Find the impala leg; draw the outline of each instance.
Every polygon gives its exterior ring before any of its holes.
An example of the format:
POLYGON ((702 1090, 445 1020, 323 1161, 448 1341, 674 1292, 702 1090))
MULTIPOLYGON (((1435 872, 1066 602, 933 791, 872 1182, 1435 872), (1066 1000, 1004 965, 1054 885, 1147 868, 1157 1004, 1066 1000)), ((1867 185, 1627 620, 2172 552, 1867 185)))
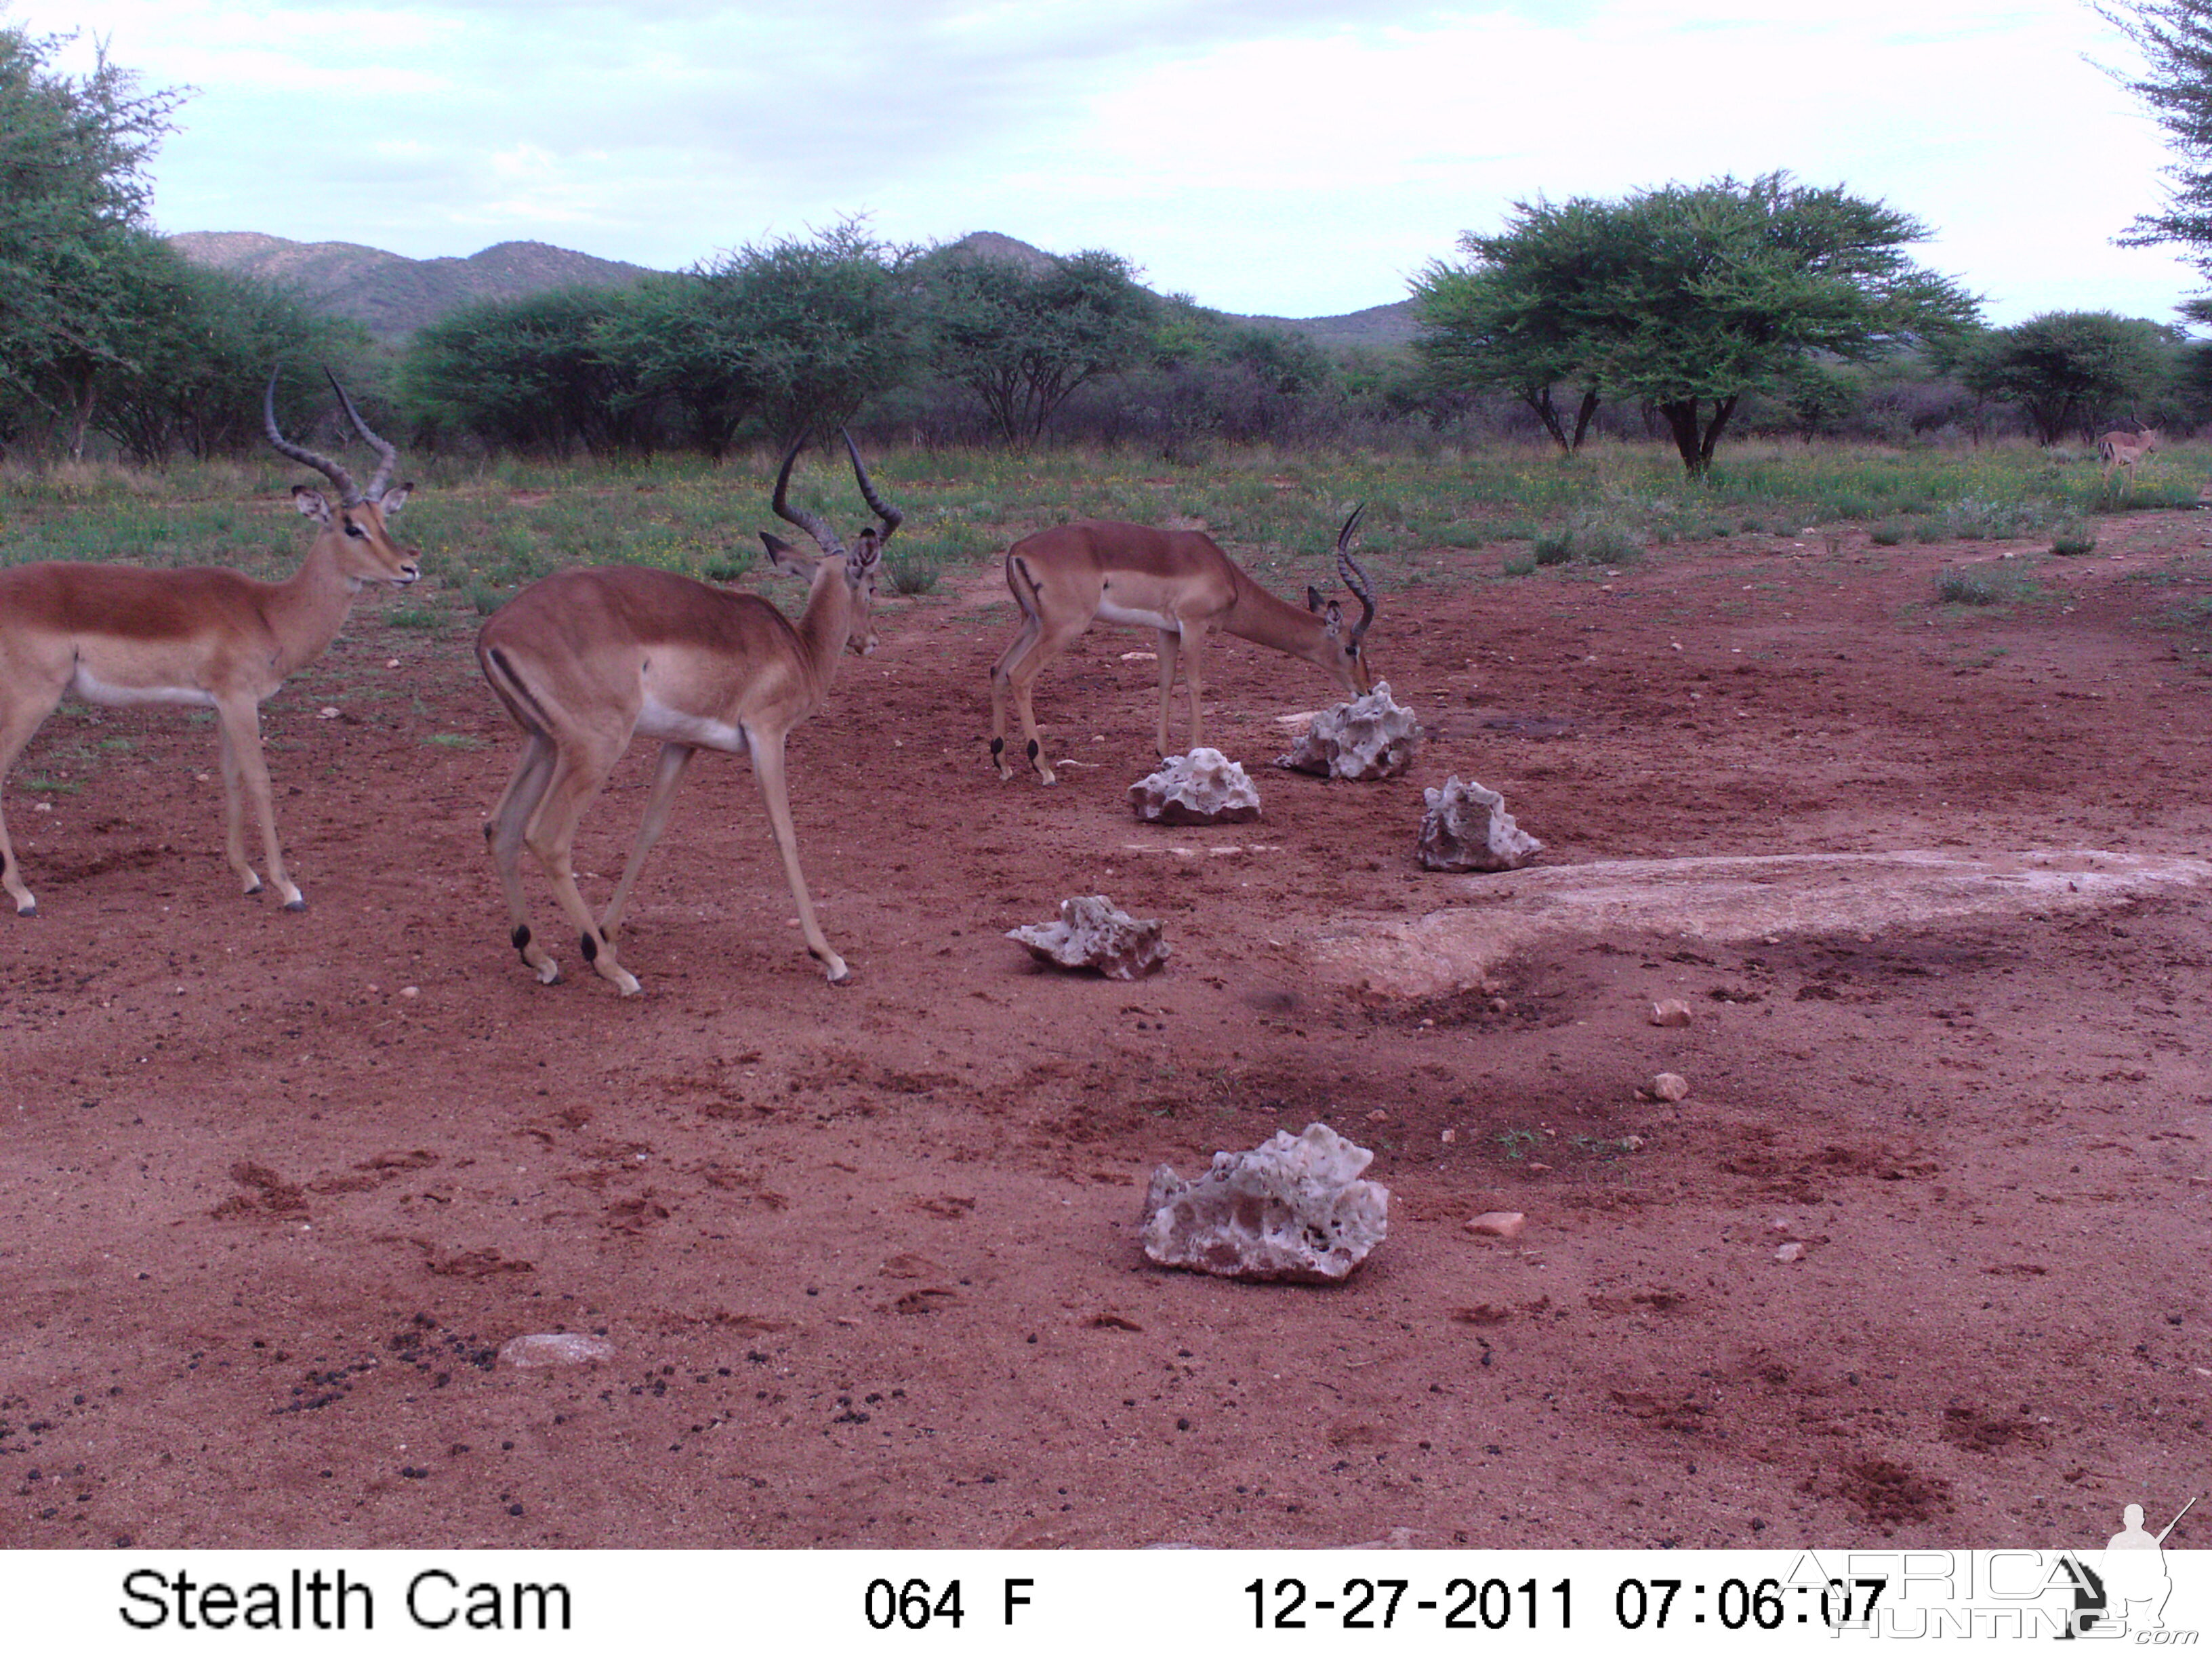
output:
MULTIPOLYGON (((1190 726, 1189 749, 1194 750, 1204 745, 1201 710, 1202 671, 1204 630, 1200 627, 1188 632, 1182 638, 1185 650, 1183 673, 1189 702, 1190 726)), ((1165 710, 1163 707, 1163 735, 1164 743, 1165 710)))
POLYGON ((603 938, 613 939, 633 885, 650 851, 664 830, 676 790, 696 750, 695 746, 672 742, 664 744, 659 754, 654 781, 647 803, 637 840, 611 899, 599 918, 599 928, 603 938))
POLYGON ((990 754, 1001 780, 1011 780, 1015 775, 1005 752, 1007 700, 1012 668, 1035 647, 1042 632, 1038 617, 1024 610, 1022 627, 1016 638, 991 669, 992 717, 990 754))
POLYGON ((1164 759, 1170 755, 1172 692, 1181 643, 1181 635, 1176 632, 1163 629, 1158 631, 1159 696, 1157 726, 1156 752, 1164 759))
POLYGON ((800 866, 787 796, 783 737, 780 733, 768 738, 747 727, 746 733, 754 770, 767 810, 809 952, 825 967, 830 983, 841 986, 850 983, 853 976, 848 965, 831 947, 819 927, 800 866))
POLYGON ((270 880, 288 911, 305 910, 306 899, 286 874, 274 820, 270 784, 261 743, 258 704, 250 701, 218 703, 216 708, 226 791, 226 848, 228 861, 241 880, 243 892, 250 896, 262 890, 262 882, 245 856, 242 796, 252 803, 260 831, 270 880))
POLYGON ((524 841, 545 871, 560 907, 578 930, 581 951, 599 975, 611 982, 626 996, 639 993, 640 982, 617 963, 611 942, 602 933, 574 882, 572 842, 583 812, 603 786, 627 742, 627 731, 603 753, 557 747, 551 779, 526 832, 524 841))
POLYGON ((513 923, 511 941, 542 984, 556 983, 560 976, 557 961, 533 937, 528 924, 526 903, 518 866, 526 828, 543 798, 552 775, 555 750, 550 739, 540 732, 526 732, 524 749, 514 774, 483 827, 488 848, 494 859, 513 923))
POLYGON ((1013 695, 1026 753, 1044 784, 1051 785, 1058 781, 1044 753, 1033 709, 1032 696, 1034 684, 1045 667, 1087 629, 1090 618, 1086 615, 1048 630, 1039 623, 1039 638, 1024 657, 1006 665, 1007 684, 1013 695))
MULTIPOLYGON (((59 702, 60 691, 58 686, 51 696, 27 698, 0 711, 0 780, 3 780, 19 754, 59 702)), ((17 915, 30 916, 37 915, 36 901, 22 879, 17 858, 6 827, 4 811, 0 811, 0 884, 14 901, 17 915)))

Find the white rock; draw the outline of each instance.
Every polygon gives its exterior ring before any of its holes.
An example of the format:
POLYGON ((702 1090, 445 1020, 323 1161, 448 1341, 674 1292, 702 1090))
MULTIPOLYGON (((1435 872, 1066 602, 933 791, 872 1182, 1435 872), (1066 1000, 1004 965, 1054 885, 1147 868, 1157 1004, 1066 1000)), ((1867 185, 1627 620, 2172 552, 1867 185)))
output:
POLYGON ((1261 817, 1259 793, 1243 768, 1215 749, 1201 747, 1168 759, 1161 769, 1129 787, 1128 795, 1134 814, 1143 821, 1176 824, 1250 822, 1261 817))
POLYGON ((1662 1073, 1656 1075, 1649 1086, 1649 1091, 1655 1099, 1677 1103, 1687 1097, 1690 1092, 1690 1085, 1680 1073, 1662 1073))
POLYGON ((1389 1191, 1378 1183, 1358 1178, 1374 1154, 1316 1122, 1298 1137, 1282 1131, 1254 1152, 1216 1153, 1210 1171, 1194 1182, 1185 1182, 1165 1164, 1155 1171, 1147 1196, 1141 1232, 1146 1255, 1155 1263, 1236 1278, 1333 1283, 1345 1279, 1386 1235, 1389 1191))
POLYGON ((1509 1241, 1518 1237, 1523 1229, 1526 1218, 1524 1212, 1490 1212, 1477 1216, 1465 1224, 1465 1231, 1474 1235, 1497 1237, 1509 1241))
POLYGON ((1687 1004, 1680 1000, 1670 999, 1653 1004, 1648 1022, 1655 1026, 1673 1027, 1686 1027, 1692 1024, 1692 1012, 1687 1004))
POLYGON ((1463 782, 1454 774, 1441 789, 1425 789, 1425 806, 1417 843, 1417 856, 1423 868, 1442 871, 1499 872, 1520 868, 1542 849, 1543 843, 1521 830, 1504 805, 1504 796, 1476 781, 1463 782))
POLYGON ((1069 969, 1091 968, 1109 979, 1131 980, 1150 974, 1165 963, 1170 951, 1161 937, 1162 923, 1158 920, 1139 921, 1119 910, 1105 895, 1070 897, 1061 902, 1059 921, 1008 930, 1006 937, 1025 945, 1037 958, 1069 969))
POLYGON ((609 1360, 616 1355, 615 1345, 605 1339, 578 1334, 533 1334, 515 1337, 502 1346, 498 1353, 499 1363, 525 1368, 570 1364, 609 1360))
POLYGON ((1795 1241, 1779 1245, 1774 1252, 1775 1260, 1784 1263, 1791 1263, 1802 1260, 1806 1255, 1807 1248, 1803 1243, 1795 1241))
POLYGON ((1347 780, 1387 778, 1406 771, 1419 747, 1423 730, 1412 711, 1395 703, 1388 682, 1376 682, 1371 692, 1317 715, 1291 751, 1277 758, 1276 766, 1347 780))

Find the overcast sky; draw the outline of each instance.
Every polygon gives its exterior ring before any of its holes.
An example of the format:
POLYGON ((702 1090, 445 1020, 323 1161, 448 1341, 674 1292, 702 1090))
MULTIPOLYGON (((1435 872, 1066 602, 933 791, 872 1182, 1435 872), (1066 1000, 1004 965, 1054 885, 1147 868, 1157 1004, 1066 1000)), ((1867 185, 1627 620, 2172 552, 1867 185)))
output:
POLYGON ((1935 228, 1920 257, 1984 295, 1998 323, 2054 308, 2109 309, 2162 319, 2201 283, 2169 253, 2111 246, 2132 216, 2161 202, 2162 135, 2097 64, 2131 66, 2130 49, 2080 0, 1854 0, 1817 19, 1787 0, 1525 0, 1484 7, 1310 0, 796 0, 731 5, 701 0, 394 0, 372 6, 218 0, 21 0, 0 15, 39 33, 78 29, 152 86, 196 87, 155 167, 158 227, 360 242, 416 258, 467 254, 502 240, 537 240, 662 269, 860 214, 886 240, 926 243, 994 229, 1059 252, 1104 246, 1133 260, 1149 283, 1235 313, 1325 315, 1404 298, 1407 280, 1469 229, 1494 230, 1515 202, 1779 169, 1885 199, 1935 228))

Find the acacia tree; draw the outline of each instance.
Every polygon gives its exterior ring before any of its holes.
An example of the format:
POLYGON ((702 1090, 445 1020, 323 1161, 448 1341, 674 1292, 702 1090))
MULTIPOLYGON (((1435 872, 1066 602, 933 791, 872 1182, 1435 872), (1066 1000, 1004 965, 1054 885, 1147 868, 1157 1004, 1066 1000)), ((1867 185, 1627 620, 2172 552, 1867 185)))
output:
POLYGON ((655 432, 652 410, 639 400, 636 379, 624 362, 609 358, 600 348, 597 331, 621 301, 619 290, 568 287, 511 301, 484 301, 457 310, 419 331, 410 342, 400 371, 404 397, 416 420, 431 434, 469 434, 489 442, 552 454, 650 450, 655 432))
POLYGON ((1541 374, 1654 407, 1664 422, 1689 475, 1704 477, 1736 407, 1747 392, 1779 387, 1808 356, 1856 361, 1966 325, 1975 314, 1975 301, 1949 280, 1916 266, 1901 250, 1929 234, 1917 219, 1834 188, 1802 187, 1779 171, 1744 183, 1729 177, 1695 186, 1672 185, 1619 200, 1516 204, 1516 221, 1498 237, 1462 239, 1473 258, 1464 287, 1423 278, 1440 296, 1471 289, 1484 306, 1470 313, 1469 341, 1501 340, 1476 362, 1541 374))
POLYGON ((1021 448, 1035 444, 1054 414, 1079 388, 1100 376, 1133 368, 1146 359, 1163 313, 1159 301, 1135 281, 1133 266, 1119 255, 1097 249, 1051 260, 1041 269, 957 247, 939 251, 924 263, 932 364, 940 375, 977 393, 1007 443, 1021 448))
POLYGON ((2123 82, 2150 108, 2183 160, 2166 170, 2170 183, 2168 205, 2160 212, 2139 216, 2118 240, 2127 246, 2175 242, 2191 250, 2190 257, 2207 276, 2212 276, 2212 4, 2206 0, 2131 0, 2131 3, 2097 8, 2100 15, 2127 35, 2142 54, 2147 66, 2141 78, 2123 82))
POLYGON ((143 171, 185 94, 180 89, 140 94, 135 75, 112 64, 100 50, 89 73, 75 78, 52 67, 69 36, 34 36, 21 27, 0 27, 0 394, 14 405, 10 427, 33 411, 64 422, 65 444, 76 447, 91 419, 100 370, 131 363, 135 300, 143 292, 151 186, 143 171))
POLYGON ((1526 403, 1564 453, 1579 449, 1600 404, 1601 391, 1570 304, 1592 253, 1608 236, 1607 204, 1578 199, 1557 206, 1543 201, 1516 205, 1521 222, 1494 237, 1463 233, 1459 244, 1470 260, 1464 267, 1434 262, 1413 284, 1418 324, 1416 349, 1431 383, 1446 393, 1480 389, 1506 390, 1526 403), (1563 381, 1580 388, 1571 431, 1554 401, 1553 387, 1563 381))
POLYGON ((694 272, 696 286, 664 297, 683 307, 684 321, 638 362, 641 385, 680 387, 696 429, 721 430, 724 445, 739 422, 748 419, 781 448, 809 432, 821 433, 850 420, 867 399, 908 380, 921 358, 911 272, 913 251, 878 241, 850 219, 807 240, 788 238, 739 249, 694 272))
POLYGON ((2172 385, 2184 339, 2178 330, 2145 319, 2123 318, 2108 312, 2045 313, 2017 325, 1976 333, 1943 354, 1968 391, 2014 404, 2026 414, 2045 447, 2075 431, 2087 440, 2119 418, 2139 418, 2144 404, 2158 400, 2172 385))

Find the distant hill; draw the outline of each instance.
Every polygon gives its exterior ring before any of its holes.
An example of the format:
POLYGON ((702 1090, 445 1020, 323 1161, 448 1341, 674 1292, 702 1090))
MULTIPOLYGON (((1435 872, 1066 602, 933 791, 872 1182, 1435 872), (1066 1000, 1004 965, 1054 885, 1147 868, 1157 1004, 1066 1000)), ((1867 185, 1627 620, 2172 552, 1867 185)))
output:
POLYGON ((343 242, 301 243, 257 233, 185 233, 167 239, 185 258, 199 264, 257 276, 289 288, 313 307, 357 320, 380 338, 398 339, 461 306, 485 300, 517 299, 557 288, 578 286, 623 287, 650 273, 645 268, 533 242, 503 242, 468 257, 415 260, 371 247, 343 242))
POLYGON ((1336 316, 1306 319, 1290 319, 1269 316, 1245 316, 1237 319, 1250 325, 1304 334, 1322 346, 1360 348, 1371 350, 1403 350, 1410 348, 1416 336, 1414 301, 1407 299, 1336 316))
MULTIPOLYGON (((1416 334, 1413 301, 1403 300, 1341 315, 1310 319, 1221 313, 1234 322, 1303 335, 1325 347, 1346 347, 1386 351, 1409 349, 1416 334)), ((950 245, 948 250, 976 259, 994 259, 1018 264, 1034 272, 1049 264, 1054 256, 1019 240, 996 232, 974 232, 950 245)))
MULTIPOLYGON (((396 341, 463 305, 486 300, 517 299, 557 288, 577 286, 622 287, 653 273, 646 268, 533 242, 503 242, 468 257, 416 260, 364 246, 341 242, 303 243, 252 232, 181 234, 167 239, 185 258, 200 264, 264 277, 295 291, 311 307, 356 319, 380 338, 396 341)), ((1230 315, 1234 321, 1304 335, 1322 346, 1403 351, 1414 337, 1412 301, 1401 301, 1340 316, 1310 319, 1230 315)), ((972 258, 1004 260, 1036 270, 1054 256, 1016 238, 979 230, 949 246, 972 258)))

